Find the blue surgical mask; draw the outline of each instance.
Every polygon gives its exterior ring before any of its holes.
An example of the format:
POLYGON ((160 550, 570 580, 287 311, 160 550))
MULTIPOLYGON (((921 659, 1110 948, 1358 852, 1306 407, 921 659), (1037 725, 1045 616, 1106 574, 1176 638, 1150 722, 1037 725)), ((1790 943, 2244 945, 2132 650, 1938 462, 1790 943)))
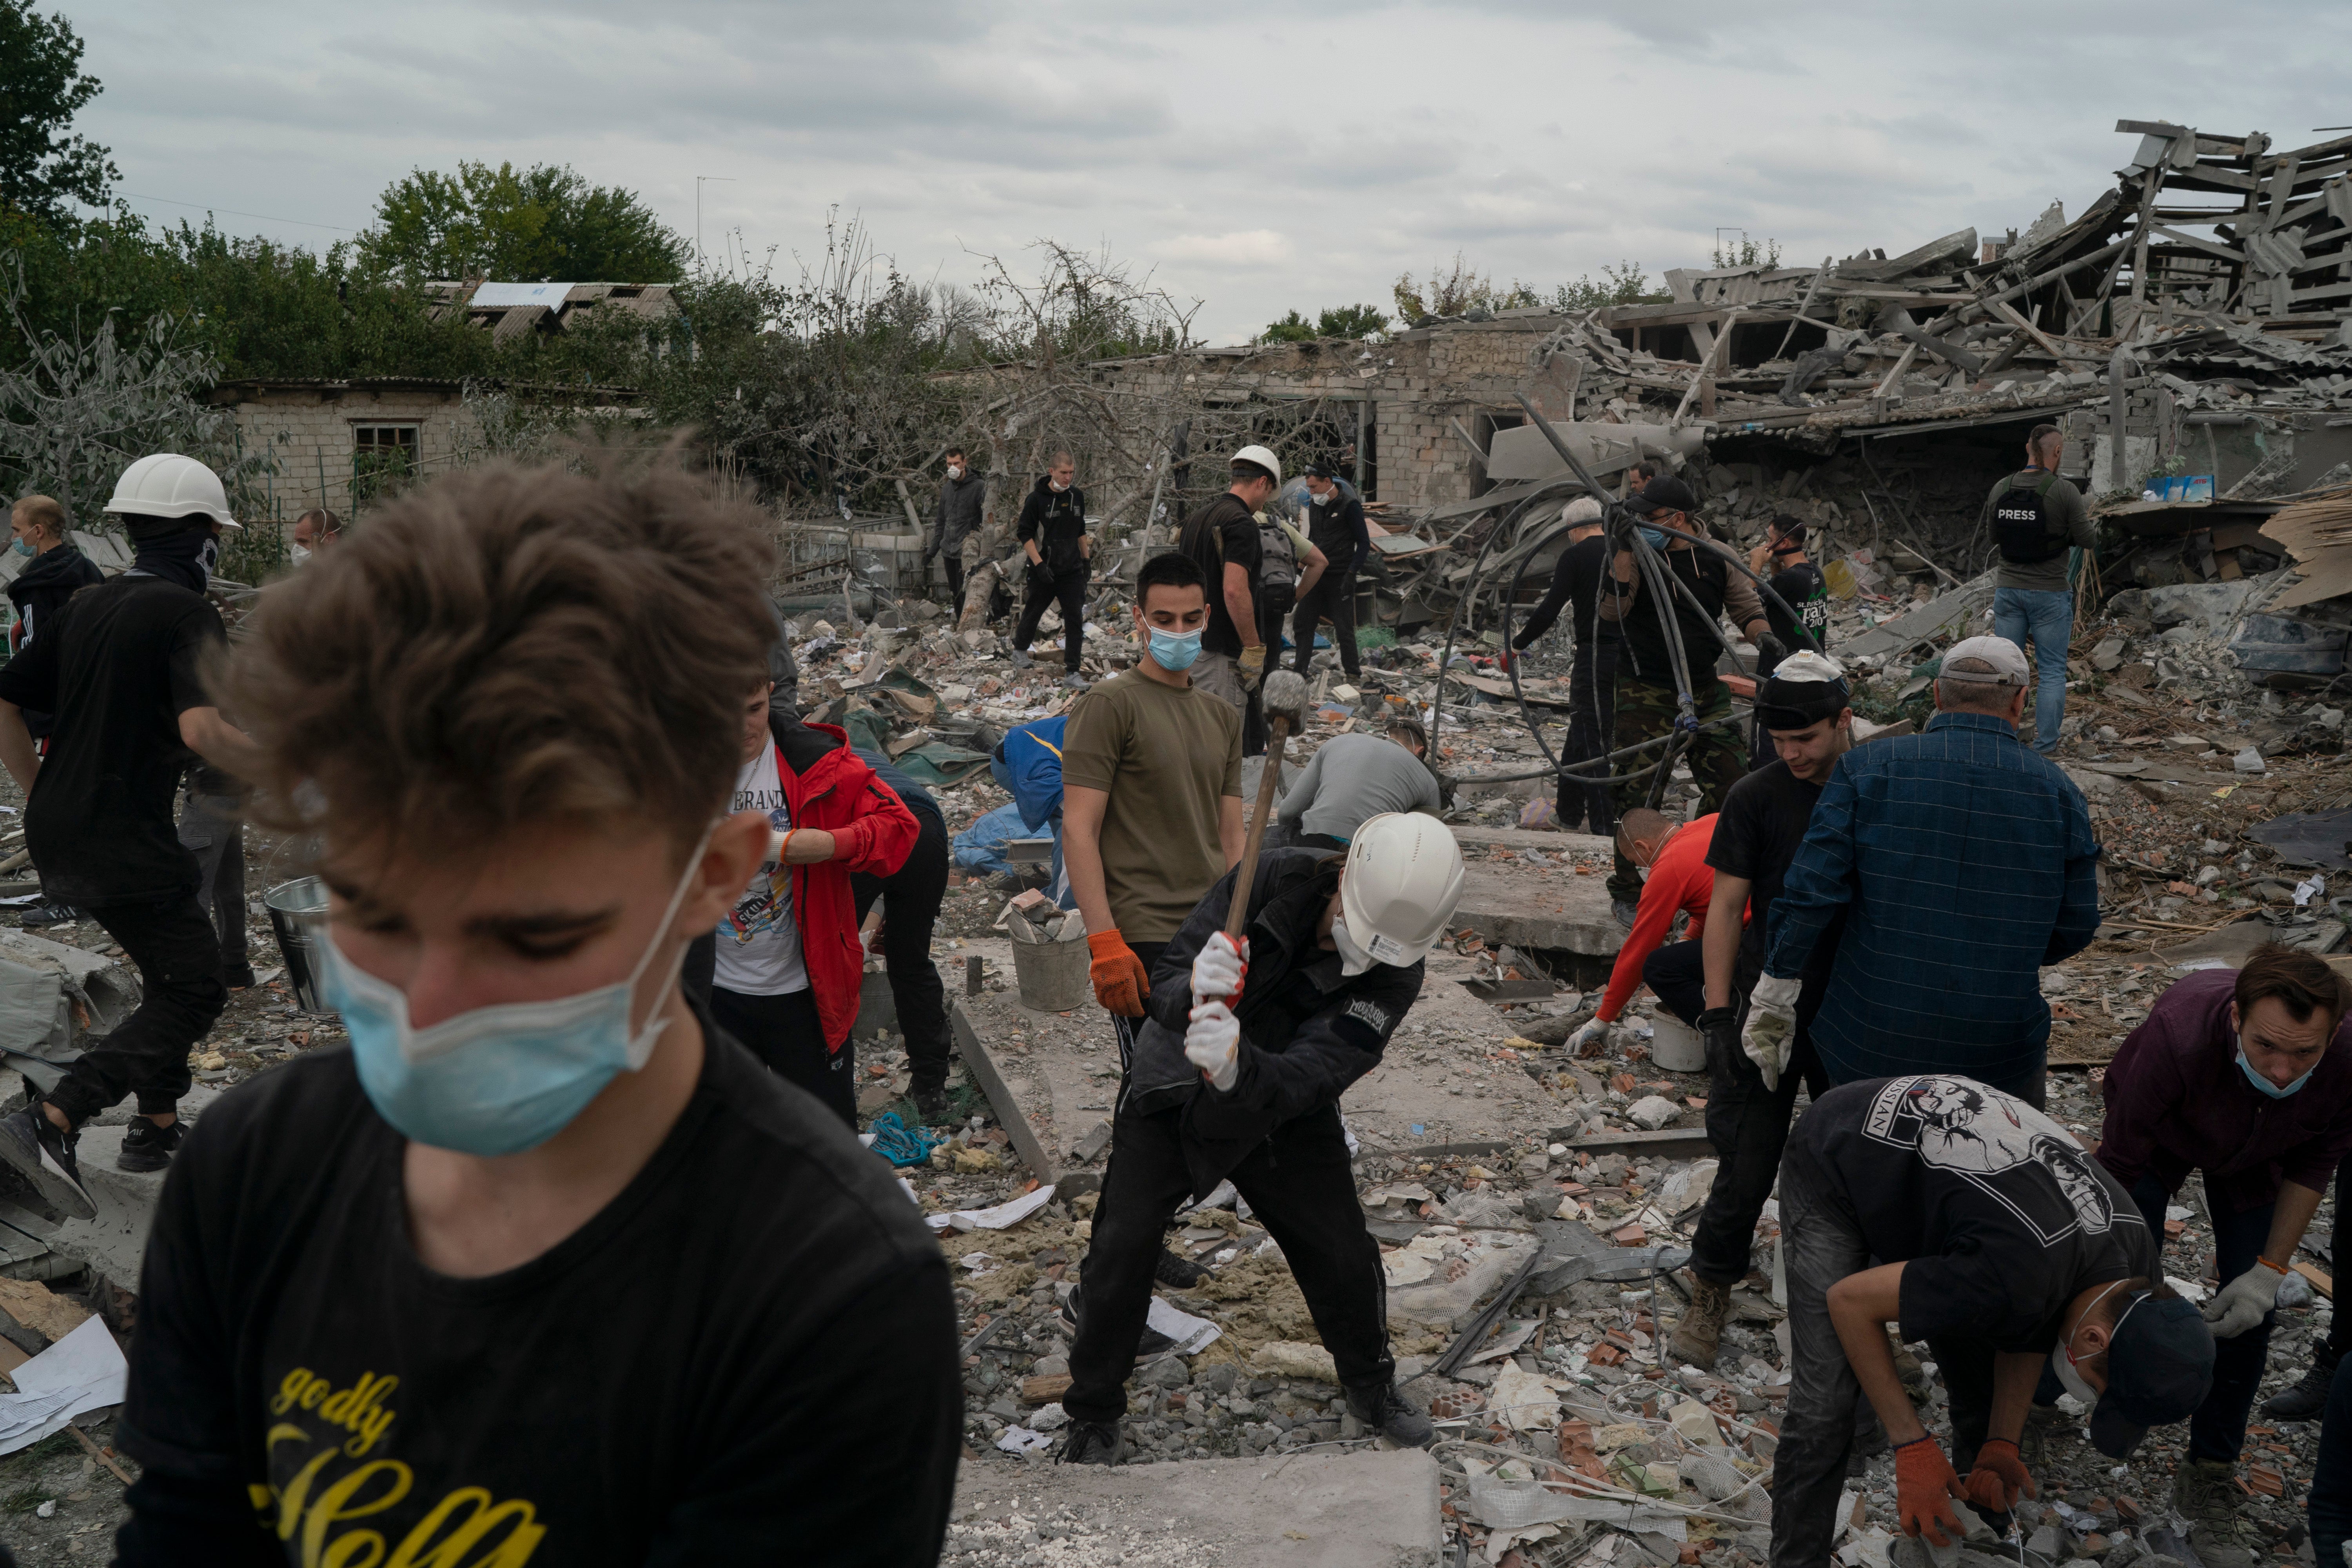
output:
POLYGON ((665 940, 709 837, 707 831, 681 876, 656 932, 626 980, 567 997, 478 1007, 418 1031, 411 1024, 405 994, 358 967, 341 952, 331 924, 318 923, 322 998, 341 1015, 350 1032, 357 1071, 368 1099, 389 1124, 414 1142, 483 1157, 510 1154, 535 1147, 564 1129, 622 1070, 642 1069, 668 1020, 659 1016, 677 967, 665 975, 646 1025, 633 1033, 629 1022, 637 983, 665 940))
POLYGON ((1648 526, 1639 526, 1639 531, 1643 540, 1654 550, 1664 550, 1669 542, 1669 535, 1663 530, 1648 526))
POLYGON ((1172 672, 1184 671, 1194 662, 1202 647, 1202 631, 1197 629, 1189 633, 1172 634, 1152 627, 1149 632, 1149 648, 1151 658, 1163 668, 1172 672))
POLYGON ((19 557, 33 558, 38 553, 26 540, 19 538, 13 541, 13 549, 19 557))
POLYGON ((2274 1100, 2281 1100, 2290 1097, 2303 1089, 2316 1069, 2317 1064, 2283 1088, 2274 1084, 2253 1068, 2241 1046, 2237 1053, 2237 1062, 2249 1082, 2265 1096, 2274 1100))

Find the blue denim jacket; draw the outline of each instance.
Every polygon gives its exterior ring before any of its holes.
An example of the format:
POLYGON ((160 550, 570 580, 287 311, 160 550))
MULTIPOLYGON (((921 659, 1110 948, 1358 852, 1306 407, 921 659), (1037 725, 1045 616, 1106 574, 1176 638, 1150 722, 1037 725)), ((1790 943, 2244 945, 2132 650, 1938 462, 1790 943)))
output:
POLYGON ((1833 1082, 1939 1069, 1997 1083, 2033 1070, 2043 1056, 2051 1018, 2038 986, 2038 969, 2082 950, 2100 922, 2095 868, 2098 852, 2083 795, 2060 769, 2020 742, 2008 721, 1990 714, 1937 713, 1920 735, 1871 742, 1843 755, 1824 789, 1770 914, 1766 973, 1795 977, 1841 910, 1847 915, 1833 969, 1810 1037, 1833 1082))

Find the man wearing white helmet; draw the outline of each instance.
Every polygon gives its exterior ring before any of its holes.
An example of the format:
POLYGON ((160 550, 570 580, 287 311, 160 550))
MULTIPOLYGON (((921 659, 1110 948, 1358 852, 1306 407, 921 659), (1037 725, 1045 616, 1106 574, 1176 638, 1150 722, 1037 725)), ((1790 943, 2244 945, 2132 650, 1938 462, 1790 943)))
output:
MULTIPOLYGON (((1257 605, 1263 549, 1255 514, 1266 507, 1279 487, 1280 460, 1264 446, 1242 447, 1231 459, 1229 489, 1187 519, 1180 535, 1179 549, 1200 564, 1207 580, 1210 616, 1203 634, 1201 653, 1191 670, 1192 685, 1227 701, 1247 718, 1268 654, 1260 632, 1257 605)), ((1245 755, 1253 750, 1245 740, 1245 755)))
POLYGON ((1388 1040, 1422 988, 1424 955, 1445 932, 1463 889, 1463 859, 1445 825, 1424 814, 1385 814, 1364 822, 1344 857, 1293 848, 1265 851, 1256 866, 1242 941, 1223 935, 1235 880, 1230 872, 1205 897, 1162 953, 1116 1105, 1113 1148, 1073 1310, 1078 1324, 1064 1406, 1073 1419, 1061 1458, 1072 1463, 1120 1463, 1125 1386, 1146 1321, 1163 1229, 1179 1207, 1229 1179, 1282 1250, 1335 1364, 1352 1414, 1397 1443, 1425 1447, 1433 1428, 1394 1391, 1379 1248, 1364 1226, 1338 1107, 1342 1093, 1380 1062, 1388 1040))
POLYGON ((200 661, 226 637, 220 618, 204 595, 221 529, 237 529, 217 476, 195 459, 168 453, 142 458, 126 470, 107 510, 121 518, 134 545, 134 563, 123 575, 77 593, 0 674, 0 760, 27 794, 26 839, 60 900, 88 910, 141 971, 142 1005, 110 1034, 97 1039, 41 1100, 0 1121, 0 1157, 24 1173, 53 1208, 88 1219, 97 1213, 75 1160, 79 1128, 132 1092, 139 1102, 117 1163, 128 1170, 163 1169, 183 1136, 175 1104, 191 1085, 186 1057, 226 1005, 218 939, 197 898, 198 861, 179 840, 172 809, 178 779, 192 752, 238 773, 249 769, 253 743, 223 719, 200 680, 200 661), (57 715, 49 752, 37 765, 23 713, 27 708, 57 715))

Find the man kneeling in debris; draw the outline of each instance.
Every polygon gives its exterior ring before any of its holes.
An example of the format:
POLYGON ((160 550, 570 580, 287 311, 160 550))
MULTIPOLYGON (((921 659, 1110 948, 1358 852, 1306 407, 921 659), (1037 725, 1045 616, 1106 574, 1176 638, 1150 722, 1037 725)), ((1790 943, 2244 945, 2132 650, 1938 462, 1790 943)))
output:
POLYGON ((1900 1529, 1944 1546, 1961 1533, 1953 1497, 1996 1515, 2038 1492, 2017 1448, 2033 1390, 2045 1364, 2087 1405, 2093 1444, 2111 1458, 2126 1458, 2149 1426, 2186 1419, 2211 1384, 2214 1345, 2196 1308, 2163 1285, 2155 1241, 2130 1195, 2058 1125, 2021 1100, 1960 1076, 1925 1075, 1846 1083, 1815 1100, 1792 1133, 1780 1175, 1793 1380, 1773 1470, 1772 1568, 1818 1568, 1829 1561, 1847 1468, 1856 1394, 1867 1395, 1895 1447, 1900 1529), (1927 1341, 1949 1395, 1953 1460, 1924 1427, 1899 1379, 1885 1328, 1893 1323, 1905 1342, 1927 1341))
POLYGON ((1241 943, 1224 934, 1235 873, 1214 886, 1161 954, 1117 1104, 1113 1147, 1083 1268, 1066 1409, 1072 1418, 1063 1460, 1116 1465, 1123 1456, 1124 1388, 1147 1317, 1162 1232, 1178 1207, 1230 1179, 1282 1250, 1336 1364, 1350 1411, 1369 1427, 1400 1443, 1425 1447, 1434 1428, 1394 1392, 1380 1250, 1364 1226, 1337 1103, 1349 1086, 1379 1064, 1388 1040, 1422 988, 1424 956, 1444 932, 1462 893, 1464 865, 1449 830, 1426 814, 1386 814, 1363 823, 1345 858, 1299 848, 1265 851, 1255 868, 1241 943))
POLYGON ((351 1047, 310 1050, 216 1102, 174 1161, 148 1242, 121 1444, 141 1463, 118 1563, 936 1563, 954 1484, 961 1402, 946 1263, 887 1169, 810 1094, 765 1070, 674 984, 685 946, 731 910, 772 843, 765 811, 728 811, 743 742, 742 694, 762 668, 771 626, 760 599, 772 563, 755 514, 710 503, 680 474, 618 480, 497 467, 444 478, 375 511, 368 529, 262 597, 227 689, 259 743, 257 808, 313 842, 331 907, 311 931, 325 994, 350 1029, 351 1047))
POLYGON ((1666 1012, 1687 1026, 1696 1026, 1702 1013, 1703 938, 1712 900, 1714 874, 1707 861, 1717 816, 1712 813, 1685 823, 1672 823, 1653 808, 1639 805, 1625 812, 1617 828, 1618 852, 1635 865, 1642 880, 1635 918, 1613 962, 1612 973, 1594 1016, 1569 1039, 1571 1055, 1597 1051, 1609 1028, 1620 1021, 1637 991, 1646 983, 1666 1012), (1676 914, 1687 916, 1686 935, 1681 942, 1668 942, 1676 914))

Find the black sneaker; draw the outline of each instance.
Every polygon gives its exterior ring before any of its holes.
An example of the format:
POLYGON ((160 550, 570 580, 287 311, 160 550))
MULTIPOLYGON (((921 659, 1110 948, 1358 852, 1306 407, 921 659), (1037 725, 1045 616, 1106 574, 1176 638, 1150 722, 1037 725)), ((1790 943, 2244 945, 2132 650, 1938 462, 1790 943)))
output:
POLYGON ((1155 1265, 1154 1277, 1158 1282, 1170 1288, 1181 1289, 1192 1288, 1209 1276, 1210 1270, 1164 1246, 1155 1265))
POLYGON ((81 1178, 74 1152, 79 1133, 60 1131, 37 1104, 0 1119, 0 1157, 26 1176, 50 1205, 66 1214, 84 1219, 95 1219, 98 1207, 81 1178))
POLYGON ((1431 1419, 1402 1399, 1391 1384, 1384 1383, 1370 1386, 1345 1389, 1348 1410, 1360 1422, 1381 1436, 1402 1447, 1426 1448, 1434 1439, 1434 1427, 1431 1419))
POLYGON ((2297 1382, 2263 1404, 2262 1413, 2275 1419, 2300 1422, 2319 1417, 2330 1394, 2340 1357, 2323 1351, 2297 1382))
POLYGON ((949 1113, 944 1084, 925 1086, 912 1086, 909 1090, 919 1119, 926 1125, 941 1123, 947 1120, 949 1113))
POLYGON ((36 930, 74 923, 84 918, 84 912, 62 901, 30 907, 20 918, 21 928, 36 930))
POLYGON ((247 963, 232 966, 224 966, 220 977, 226 989, 235 990, 251 988, 256 983, 255 973, 247 963))
POLYGON ((131 1121, 116 1161, 117 1167, 127 1172, 152 1172, 165 1169, 185 1134, 185 1123, 176 1119, 168 1128, 160 1126, 145 1115, 138 1115, 131 1121))
POLYGON ((1630 932, 1635 921, 1638 912, 1637 900, 1612 897, 1611 903, 1612 917, 1630 932))
POLYGON ((1073 1420, 1069 1424, 1063 1449, 1057 1458, 1057 1463, 1115 1466, 1123 1463, 1125 1448, 1122 1434, 1118 1423, 1073 1420))

